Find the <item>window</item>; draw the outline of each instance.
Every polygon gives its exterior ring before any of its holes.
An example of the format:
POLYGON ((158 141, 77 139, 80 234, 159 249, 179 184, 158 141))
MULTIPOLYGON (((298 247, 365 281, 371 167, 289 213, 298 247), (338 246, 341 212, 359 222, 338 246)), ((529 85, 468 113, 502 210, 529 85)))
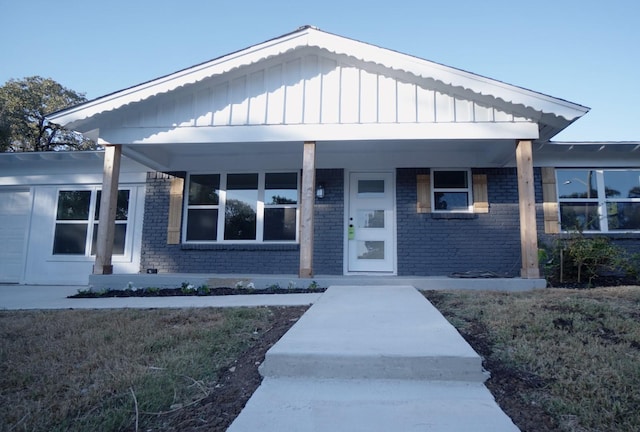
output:
POLYGON ((640 170, 607 170, 589 169, 575 170, 556 170, 561 225, 562 231, 620 232, 640 230, 640 170))
MULTIPOLYGON (((95 255, 100 205, 101 191, 94 189, 89 190, 67 190, 59 191, 56 212, 56 224, 54 234, 53 255, 69 255, 86 256, 95 255)), ((128 220, 130 191, 126 190, 118 190, 113 255, 124 255, 128 220)))
POLYGON ((470 182, 470 175, 468 170, 432 170, 432 176, 434 212, 468 212, 472 211, 471 187, 470 182))
POLYGON ((298 210, 298 173, 285 173, 194 174, 189 177, 188 197, 186 213, 186 242, 295 242, 297 238, 298 210))

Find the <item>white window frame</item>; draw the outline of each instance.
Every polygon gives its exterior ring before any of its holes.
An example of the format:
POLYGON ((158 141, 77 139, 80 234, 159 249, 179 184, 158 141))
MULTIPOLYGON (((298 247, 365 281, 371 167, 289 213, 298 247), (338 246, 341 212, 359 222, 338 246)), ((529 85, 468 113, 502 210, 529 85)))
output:
POLYGON ((193 172, 188 174, 183 201, 182 244, 297 244, 299 240, 300 214, 301 184, 301 176, 298 170, 271 170, 269 171, 245 171, 193 172), (235 174, 258 174, 258 189, 256 211, 256 240, 225 240, 224 236, 225 224, 225 216, 227 193, 227 176, 235 174), (265 209, 274 208, 296 208, 295 240, 264 240, 264 221, 265 209), (265 186, 266 174, 287 173, 296 174, 297 204, 265 204, 265 186), (190 209, 218 209, 217 232, 217 240, 187 240, 188 213, 190 209), (215 175, 220 174, 219 199, 218 205, 189 205, 189 190, 192 175, 215 175))
POLYGON ((449 168, 430 169, 431 200, 432 206, 431 212, 436 213, 473 213, 473 185, 472 183, 473 179, 471 169, 449 168), (437 209, 436 192, 444 192, 467 193, 468 200, 468 206, 465 210, 460 209, 448 210, 437 209), (466 172, 467 176, 467 188, 437 188, 435 184, 435 172, 447 171, 466 172))
MULTIPOLYGON (((49 254, 49 261, 81 261, 94 260, 96 255, 91 252, 93 240, 93 231, 100 221, 95 216, 96 207, 98 204, 97 197, 102 188, 98 186, 89 186, 85 187, 69 186, 57 188, 55 196, 55 203, 53 211, 53 226, 49 254), (58 223, 71 224, 87 224, 87 232, 85 238, 85 254, 54 254, 54 248, 56 227, 58 223), (78 191, 88 191, 91 193, 88 220, 57 220, 58 204, 61 192, 75 192, 78 191)), ((137 189, 132 187, 119 187, 117 192, 124 191, 129 191, 127 221, 115 220, 115 224, 126 225, 125 232, 124 254, 113 254, 113 261, 128 261, 131 259, 133 236, 134 209, 137 201, 136 194, 137 189)))
MULTIPOLYGON (((556 185, 558 201, 558 219, 562 228, 562 216, 561 207, 562 203, 568 203, 575 202, 579 203, 584 202, 596 203, 598 215, 600 230, 584 230, 583 233, 604 233, 608 234, 615 233, 639 233, 640 229, 634 230, 609 230, 609 224, 607 211, 607 203, 620 202, 627 203, 631 202, 636 203, 640 203, 640 198, 607 198, 606 193, 604 175, 605 172, 619 171, 636 171, 640 177, 640 169, 636 168, 614 168, 610 169, 594 168, 569 168, 565 169, 559 168, 556 171, 556 185), (596 198, 560 198, 560 184, 558 177, 558 172, 569 172, 571 171, 581 172, 586 171, 592 171, 595 173, 597 196, 596 198)), ((561 230, 566 233, 572 232, 571 230, 561 230)))

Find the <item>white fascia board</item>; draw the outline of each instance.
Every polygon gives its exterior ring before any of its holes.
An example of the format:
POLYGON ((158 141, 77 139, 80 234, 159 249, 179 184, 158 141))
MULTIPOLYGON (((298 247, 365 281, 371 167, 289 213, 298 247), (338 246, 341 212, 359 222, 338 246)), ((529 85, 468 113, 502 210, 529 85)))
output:
MULTIPOLYGON (((0 177, 0 186, 47 186, 70 185, 102 185, 102 173, 98 174, 66 174, 65 175, 55 174, 24 175, 6 176, 0 177)), ((126 173, 120 173, 119 180, 120 185, 144 184, 146 181, 146 172, 128 172, 126 173)))
POLYGON ((113 143, 140 144, 218 143, 229 142, 282 142, 315 141, 390 140, 474 140, 497 139, 539 139, 538 124, 525 122, 519 123, 505 122, 503 123, 485 123, 367 124, 311 125, 228 126, 224 127, 178 127, 168 131, 164 128, 125 128, 103 131, 102 139, 105 144, 113 143))
POLYGON ((122 90, 68 109, 51 114, 46 118, 51 122, 73 128, 73 123, 83 120, 100 113, 113 110, 132 103, 141 101, 153 96, 171 91, 183 86, 195 83, 210 77, 222 74, 243 66, 281 54, 293 49, 306 45, 307 36, 306 32, 288 34, 281 38, 268 41, 231 54, 227 55, 130 88, 122 90))

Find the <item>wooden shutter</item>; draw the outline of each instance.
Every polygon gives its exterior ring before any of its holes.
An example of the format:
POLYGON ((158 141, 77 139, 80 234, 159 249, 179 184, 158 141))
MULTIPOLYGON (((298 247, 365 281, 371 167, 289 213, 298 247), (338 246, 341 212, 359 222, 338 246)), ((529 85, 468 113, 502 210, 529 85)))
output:
POLYGON ((555 169, 551 167, 544 167, 541 169, 542 175, 543 207, 545 233, 552 234, 556 234, 560 232, 559 213, 559 209, 556 186, 555 169))
POLYGON ((489 213, 489 206, 487 186, 487 174, 475 174, 472 176, 473 198, 474 201, 473 206, 473 213, 489 213))
POLYGON ((417 213, 431 213, 431 195, 430 178, 430 174, 418 174, 417 177, 417 213))
POLYGON ((182 205, 183 201, 184 179, 175 176, 171 181, 168 222, 167 233, 167 244, 180 244, 181 230, 182 205))

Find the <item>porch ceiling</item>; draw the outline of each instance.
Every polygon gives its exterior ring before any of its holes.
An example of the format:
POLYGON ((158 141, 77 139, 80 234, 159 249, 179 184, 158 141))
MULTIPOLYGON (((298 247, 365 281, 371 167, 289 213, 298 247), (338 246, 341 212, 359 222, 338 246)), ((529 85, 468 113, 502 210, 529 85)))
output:
MULTIPOLYGON (((382 169, 425 166, 432 167, 493 167, 512 166, 515 162, 515 141, 511 139, 498 140, 381 140, 317 141, 316 160, 316 168, 382 169)), ((302 167, 303 142, 280 141, 280 142, 216 143, 200 144, 131 144, 123 146, 123 154, 156 170, 165 171, 253 170, 258 169, 298 169, 302 167)))

